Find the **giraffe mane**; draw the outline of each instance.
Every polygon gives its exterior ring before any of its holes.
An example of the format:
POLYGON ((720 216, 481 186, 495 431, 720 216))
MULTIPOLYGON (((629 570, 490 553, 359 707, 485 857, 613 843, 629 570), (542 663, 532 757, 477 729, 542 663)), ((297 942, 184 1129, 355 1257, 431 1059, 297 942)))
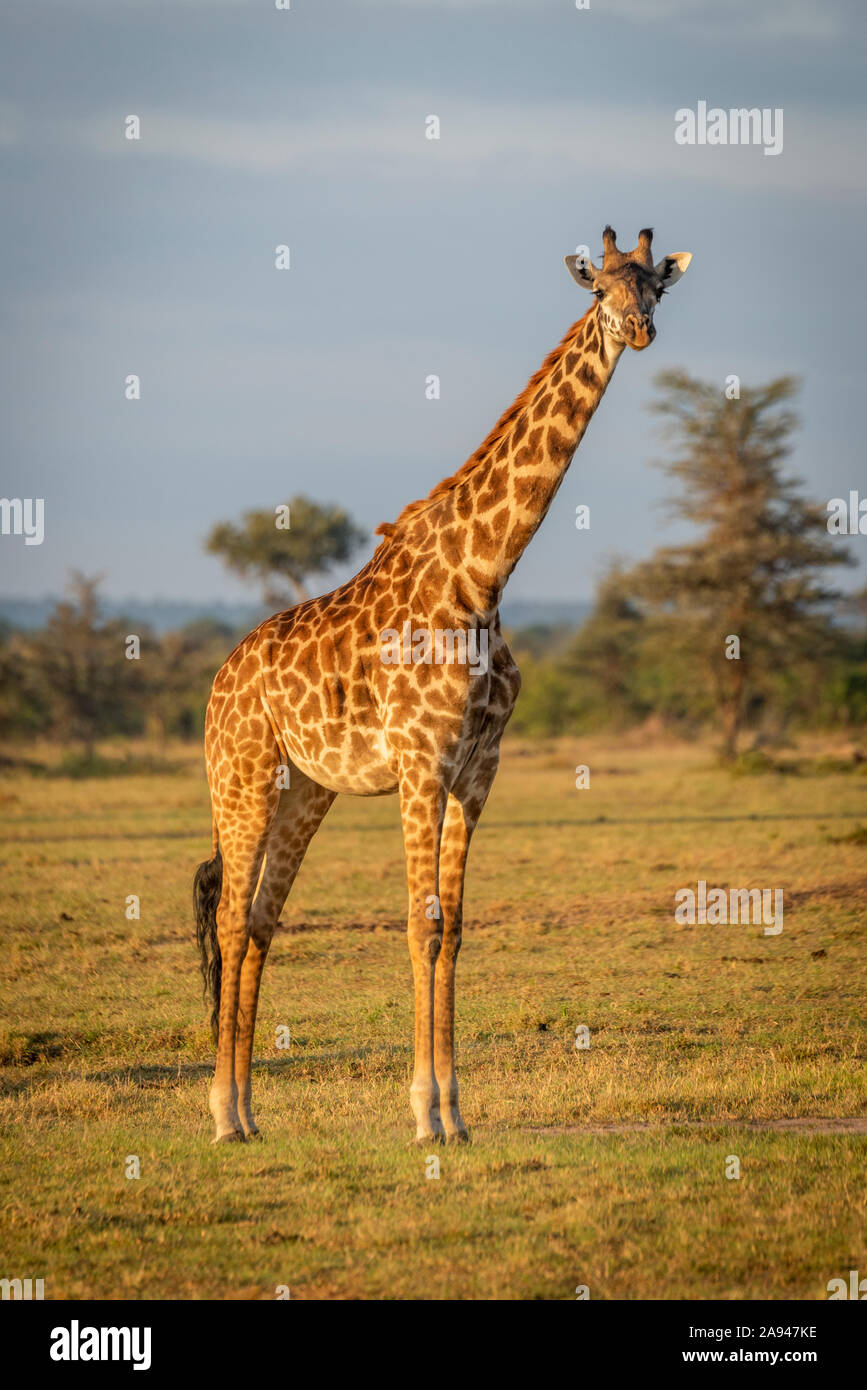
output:
POLYGON ((501 443, 507 432, 516 422, 521 413, 530 402, 535 391, 553 371, 572 345, 578 330, 596 306, 592 303, 585 314, 571 326, 559 344, 551 351, 520 393, 501 416, 492 429, 475 451, 456 472, 440 481, 427 496, 407 504, 393 523, 380 523, 374 533, 388 539, 405 523, 411 520, 441 499, 446 494, 462 484, 475 469, 488 458, 494 447, 501 443))

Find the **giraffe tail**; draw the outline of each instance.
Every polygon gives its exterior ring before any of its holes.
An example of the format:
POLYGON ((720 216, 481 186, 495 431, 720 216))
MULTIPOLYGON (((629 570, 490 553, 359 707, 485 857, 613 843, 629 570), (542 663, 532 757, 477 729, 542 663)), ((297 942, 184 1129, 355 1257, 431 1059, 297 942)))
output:
POLYGON ((204 985, 204 996, 211 1004, 210 1024, 215 1044, 218 1040, 222 964, 217 932, 217 908, 221 897, 223 873, 222 858, 215 831, 214 851, 212 857, 199 865, 194 878, 193 897, 197 941, 201 958, 201 969, 204 985))

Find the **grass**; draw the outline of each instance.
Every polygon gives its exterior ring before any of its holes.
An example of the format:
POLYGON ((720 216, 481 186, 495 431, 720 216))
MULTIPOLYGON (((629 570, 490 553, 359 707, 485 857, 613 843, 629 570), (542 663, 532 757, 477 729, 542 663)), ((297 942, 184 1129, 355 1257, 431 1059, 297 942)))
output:
POLYGON ((720 770, 710 749, 632 739, 510 745, 471 852, 458 995, 459 1077, 472 1146, 438 1151, 440 1177, 428 1178, 428 1155, 410 1145, 411 1002, 401 838, 395 799, 339 800, 311 847, 268 960, 259 1015, 254 1099, 263 1143, 212 1148, 206 1100, 211 1058, 190 920, 191 873, 210 845, 207 791, 198 755, 178 750, 164 772, 92 778, 7 773, 0 802, 4 883, 0 964, 7 1028, 0 1038, 1 1275, 45 1277, 48 1298, 271 1298, 282 1284, 296 1297, 429 1298, 573 1298, 580 1283, 596 1298, 825 1298, 828 1279, 865 1267, 864 1133, 822 1125, 774 1129, 779 1119, 864 1116, 863 926, 867 887, 865 774, 826 748, 797 748, 797 777, 776 766, 744 778, 720 770), (674 923, 674 892, 703 878, 711 886, 784 888, 784 932, 765 938, 760 926, 690 927, 674 923), (575 790, 576 764, 591 766, 591 789, 575 790), (575 1049, 576 1027, 590 1028, 590 1049, 575 1049), (140 898, 140 919, 124 915, 130 894, 140 898), (740 1159, 740 1180, 725 1178, 730 1155, 740 1159), (275 1045, 281 1025, 292 1033, 288 1051, 275 1045), (140 1178, 125 1176, 129 1155, 139 1158, 140 1178))

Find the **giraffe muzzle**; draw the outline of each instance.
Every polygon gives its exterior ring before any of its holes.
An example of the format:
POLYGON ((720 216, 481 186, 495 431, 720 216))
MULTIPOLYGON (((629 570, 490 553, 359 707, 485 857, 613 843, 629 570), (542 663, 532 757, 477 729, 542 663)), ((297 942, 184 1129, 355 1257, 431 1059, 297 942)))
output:
POLYGON ((622 329, 624 340, 631 348, 638 351, 642 350, 652 343, 656 335, 656 330, 648 315, 629 315, 623 320, 622 329))

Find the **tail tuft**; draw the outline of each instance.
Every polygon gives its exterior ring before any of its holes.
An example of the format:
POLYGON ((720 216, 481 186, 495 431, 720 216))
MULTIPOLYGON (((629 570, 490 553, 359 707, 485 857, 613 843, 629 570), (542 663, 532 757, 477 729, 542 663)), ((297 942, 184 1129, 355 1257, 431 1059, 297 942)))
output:
POLYGON ((221 954, 217 934, 217 908, 221 898, 223 871, 221 852, 218 846, 213 857, 199 865, 194 878, 193 897, 197 941, 201 956, 201 968, 204 985, 204 996, 211 1004, 211 1027, 215 1044, 218 1040, 221 982, 221 954))

